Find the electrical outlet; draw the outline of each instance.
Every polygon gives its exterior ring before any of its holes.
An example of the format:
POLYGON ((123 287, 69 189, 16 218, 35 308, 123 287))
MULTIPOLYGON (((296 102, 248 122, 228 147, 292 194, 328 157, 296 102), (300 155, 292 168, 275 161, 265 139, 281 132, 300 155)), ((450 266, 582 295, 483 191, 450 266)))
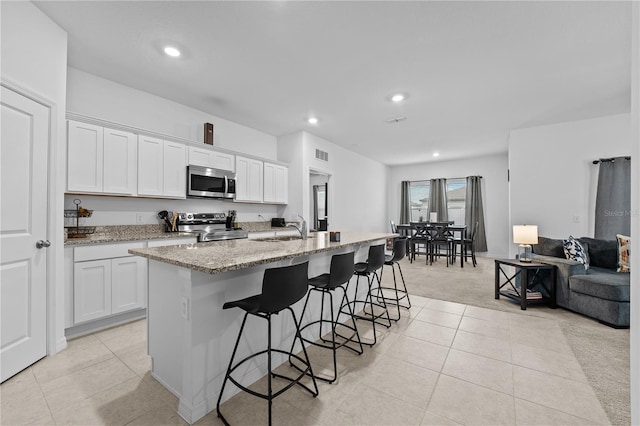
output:
POLYGON ((580 220, 580 216, 575 215, 574 217, 573 215, 573 223, 580 223, 581 219, 580 220))
POLYGON ((181 314, 184 319, 188 320, 189 318, 189 299, 185 297, 182 297, 181 304, 181 314))
POLYGON ((142 213, 137 213, 136 216, 136 223, 139 224, 143 224, 144 222, 144 214, 142 213))

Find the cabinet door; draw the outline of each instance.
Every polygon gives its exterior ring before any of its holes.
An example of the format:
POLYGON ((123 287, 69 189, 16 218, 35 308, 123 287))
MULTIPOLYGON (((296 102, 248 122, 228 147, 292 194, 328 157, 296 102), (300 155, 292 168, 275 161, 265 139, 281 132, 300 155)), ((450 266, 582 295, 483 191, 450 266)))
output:
POLYGON ((138 174, 137 191, 139 195, 158 196, 163 196, 163 175, 164 153, 164 144, 163 140, 147 136, 138 135, 138 156, 137 160, 138 168, 138 174))
POLYGON ((275 182, 276 166, 277 165, 265 162, 263 168, 264 166, 264 189, 263 196, 264 202, 276 202, 275 186, 275 182))
POLYGON ((163 179, 163 186, 164 188, 163 195, 169 197, 182 198, 186 198, 186 146, 183 144, 166 141, 164 142, 163 179))
POLYGON ((111 259, 112 314, 115 314, 135 309, 146 307, 145 299, 146 277, 146 259, 134 255, 129 257, 111 259))
POLYGON ((213 157, 213 167, 217 169, 226 170, 233 172, 235 172, 235 156, 231 154, 213 151, 212 153, 213 157))
POLYGON ((136 183, 137 157, 136 153, 137 139, 135 134, 127 132, 104 128, 104 179, 103 192, 107 193, 133 195, 136 190, 136 183))
POLYGON ((212 150, 193 147, 189 147, 188 154, 188 164, 193 165, 205 167, 214 167, 214 153, 212 150))
POLYGON ((111 260, 100 260, 74 263, 74 323, 76 324, 91 320, 100 318, 111 315, 111 260))
POLYGON ((248 190, 249 186, 248 181, 249 159, 240 156, 236 156, 236 192, 235 201, 248 201, 248 190))
POLYGON ((68 158, 67 167, 67 190, 71 192, 79 192, 98 193, 103 191, 103 128, 98 126, 72 121, 68 121, 68 141, 67 154, 68 158))
POLYGON ((275 173, 274 184, 275 202, 287 204, 288 202, 288 167, 276 165, 274 172, 275 173))
POLYGON ((263 162, 258 160, 249 160, 248 179, 248 196, 249 200, 258 202, 262 202, 263 198, 263 162))
POLYGON ((236 201, 245 201, 262 202, 263 198, 263 162, 261 161, 240 156, 236 156, 236 201))

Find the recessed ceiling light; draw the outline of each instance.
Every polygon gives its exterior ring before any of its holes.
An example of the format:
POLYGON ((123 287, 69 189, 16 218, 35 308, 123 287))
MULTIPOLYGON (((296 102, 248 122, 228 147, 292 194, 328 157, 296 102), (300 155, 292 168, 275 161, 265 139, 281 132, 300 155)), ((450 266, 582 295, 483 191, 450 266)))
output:
POLYGON ((433 155, 433 157, 437 157, 441 154, 439 152, 435 152, 431 155, 433 155))
POLYGON ((317 119, 319 118, 313 117, 309 117, 307 121, 308 121, 309 124, 317 124, 319 120, 317 119))
POLYGON ((403 94, 396 94, 392 96, 391 99, 394 102, 400 102, 405 99, 405 95, 403 94))
POLYGON ((180 52, 177 48, 170 46, 166 46, 164 49, 165 54, 172 57, 179 57, 181 53, 180 52))

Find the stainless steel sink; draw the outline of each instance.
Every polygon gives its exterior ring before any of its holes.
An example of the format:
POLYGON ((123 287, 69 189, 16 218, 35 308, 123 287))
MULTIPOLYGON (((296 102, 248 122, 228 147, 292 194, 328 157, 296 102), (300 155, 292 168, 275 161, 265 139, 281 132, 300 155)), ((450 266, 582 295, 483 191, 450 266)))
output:
MULTIPOLYGON (((276 236, 272 237, 260 238, 253 239, 253 241, 268 242, 276 242, 291 241, 298 240, 302 241, 302 238, 299 236, 292 236, 286 235, 288 236, 276 236)), ((311 236, 307 237, 310 238, 314 238, 311 236)))

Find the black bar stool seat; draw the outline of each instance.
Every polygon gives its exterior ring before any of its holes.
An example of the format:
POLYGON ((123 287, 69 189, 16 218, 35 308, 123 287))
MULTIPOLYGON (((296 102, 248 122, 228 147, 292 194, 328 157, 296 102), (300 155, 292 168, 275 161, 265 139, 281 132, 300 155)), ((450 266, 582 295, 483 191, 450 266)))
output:
MULTIPOLYGON (((371 347, 377 343, 376 329, 376 323, 389 328, 391 325, 391 320, 384 299, 380 299, 376 302, 373 301, 374 290, 379 292, 380 278, 377 272, 383 267, 385 256, 385 244, 369 246, 368 258, 366 262, 359 262, 354 265, 354 273, 357 277, 355 291, 355 300, 350 302, 354 307, 352 310, 356 319, 365 320, 370 321, 373 329, 373 338, 371 342, 361 342, 371 347), (357 299, 359 283, 360 277, 366 277, 368 283, 368 287, 365 299, 357 299), (354 313, 359 312, 356 308, 360 303, 363 306, 362 313, 354 313), (379 308, 380 312, 376 314, 374 310, 374 306, 379 308), (367 313, 367 305, 370 309, 367 313)), ((341 312, 347 306, 343 303, 341 307, 341 312)))
POLYGON ((220 404, 227 381, 231 381, 236 387, 255 396, 268 400, 269 425, 272 424, 272 400, 296 384, 302 387, 314 396, 318 396, 318 389, 306 349, 303 342, 300 333, 299 323, 291 306, 303 298, 307 292, 308 274, 308 261, 297 265, 266 269, 264 274, 261 294, 234 301, 225 302, 222 309, 241 308, 245 313, 223 382, 217 403, 217 410, 218 416, 227 426, 229 423, 220 411, 220 404), (234 364, 234 360, 247 318, 250 314, 266 320, 268 325, 267 348, 252 354, 234 364), (290 311, 295 325, 294 345, 297 338, 302 344, 304 359, 290 351, 271 348, 271 316, 285 310, 290 311), (267 394, 259 393, 241 384, 231 375, 235 370, 249 360, 267 354, 267 394), (304 365, 304 369, 298 376, 292 378, 272 372, 272 352, 284 354, 294 358, 300 363, 304 365), (272 387, 272 377, 284 379, 291 383, 274 393, 272 387), (299 381, 306 375, 311 376, 314 390, 299 381))
MULTIPOLYGON (((393 247, 393 251, 391 255, 385 256, 384 266, 391 266, 394 283, 394 287, 384 286, 379 286, 379 292, 377 299, 384 299, 387 304, 395 305, 397 310, 397 317, 391 319, 397 322, 400 318, 400 307, 407 309, 411 309, 411 303, 401 268, 399 262, 406 256, 406 237, 399 237, 394 239, 393 247), (402 287, 399 290, 396 278, 395 267, 397 266, 399 272, 402 280, 402 287), (386 296, 382 291, 387 290, 392 292, 393 296, 386 296)), ((385 268, 383 266, 380 276, 381 280, 385 268)))
MULTIPOLYGON (((333 377, 316 376, 315 378, 332 384, 337 378, 337 349, 344 347, 360 355, 363 351, 354 315, 344 285, 348 283, 354 272, 354 252, 331 256, 330 272, 309 279, 310 287, 301 316, 303 319, 311 296, 314 291, 321 293, 321 304, 320 319, 312 321, 301 327, 301 332, 313 326, 318 326, 318 338, 314 339, 302 337, 303 342, 319 347, 333 350, 333 377), (341 305, 345 305, 349 309, 347 313, 340 311, 335 316, 333 300, 333 292, 339 289, 343 291, 341 305), (330 319, 324 319, 325 303, 325 296, 329 296, 330 319), (323 336, 323 328, 325 324, 331 327, 330 338, 328 339, 323 336), (351 324, 340 322, 340 313, 346 314, 351 324), (345 329, 351 335, 345 336, 338 331, 345 329), (335 337, 341 337, 341 341, 337 342, 335 337), (350 347, 350 343, 355 344, 350 347)), ((302 371, 296 364, 290 363, 296 368, 302 371)))

